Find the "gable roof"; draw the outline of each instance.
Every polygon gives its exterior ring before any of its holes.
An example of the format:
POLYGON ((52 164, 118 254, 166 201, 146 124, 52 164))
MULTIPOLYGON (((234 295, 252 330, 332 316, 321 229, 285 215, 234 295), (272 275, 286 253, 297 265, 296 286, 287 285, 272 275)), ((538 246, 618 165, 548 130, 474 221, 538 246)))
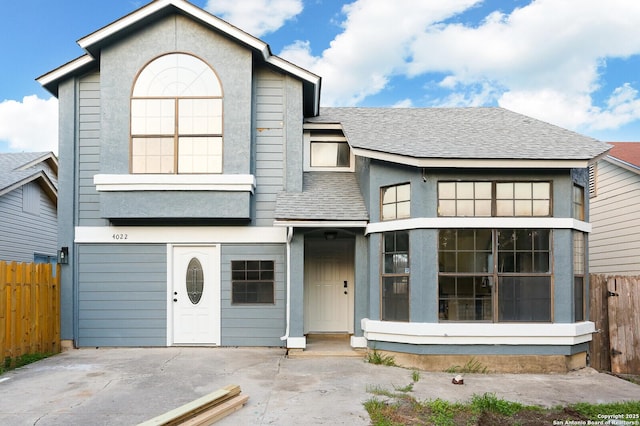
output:
POLYGON ((57 183, 58 161, 54 154, 50 152, 36 152, 32 153, 0 153, 0 197, 30 182, 35 181, 39 184, 54 203, 57 203, 57 183), (49 167, 44 167, 45 163, 49 167))
POLYGON ((354 173, 340 172, 305 172, 303 176, 303 192, 283 192, 277 195, 275 213, 276 223, 284 223, 290 221, 300 221, 311 222, 318 226, 323 222, 331 223, 342 222, 342 226, 365 226, 369 216, 354 173))
POLYGON ((421 167, 513 167, 516 160, 520 167, 584 167, 606 153, 611 147, 597 140, 530 117, 497 107, 472 107, 468 108, 321 108, 320 115, 306 120, 307 127, 322 124, 340 124, 351 147, 357 155, 421 167))
POLYGON ((640 174, 640 142, 607 142, 612 145, 613 147, 606 158, 608 161, 612 162, 625 167, 640 174))
POLYGON ((319 107, 321 78, 316 75, 281 58, 272 54, 268 44, 185 0, 154 0, 146 5, 102 28, 80 39, 78 43, 87 53, 35 79, 56 97, 59 83, 69 77, 83 73, 90 69, 98 66, 101 49, 105 46, 128 35, 152 21, 168 15, 177 13, 188 17, 204 25, 213 30, 224 34, 244 46, 252 50, 258 59, 278 69, 282 72, 296 77, 302 81, 303 87, 305 115, 317 115, 319 107))

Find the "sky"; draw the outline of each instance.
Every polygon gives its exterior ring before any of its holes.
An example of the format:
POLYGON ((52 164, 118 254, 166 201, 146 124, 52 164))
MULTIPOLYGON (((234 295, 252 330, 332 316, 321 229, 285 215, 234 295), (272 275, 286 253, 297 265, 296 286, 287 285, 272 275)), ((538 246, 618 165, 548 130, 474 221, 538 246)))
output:
MULTIPOLYGON (((402 107, 454 107, 499 106, 605 141, 640 141, 640 1, 636 0, 195 0, 191 2, 268 43, 272 52, 322 77, 321 106, 402 107)), ((0 152, 57 151, 57 100, 37 83, 36 78, 84 54, 76 41, 146 4, 147 0, 4 0, 0 17, 0 152)))

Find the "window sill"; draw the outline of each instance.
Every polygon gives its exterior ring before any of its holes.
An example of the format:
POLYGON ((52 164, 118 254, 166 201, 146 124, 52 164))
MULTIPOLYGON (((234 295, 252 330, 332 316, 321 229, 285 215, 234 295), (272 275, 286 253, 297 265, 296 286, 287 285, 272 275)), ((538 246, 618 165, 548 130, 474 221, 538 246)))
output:
POLYGON ((97 192, 130 191, 211 191, 254 192, 256 185, 255 176, 247 174, 151 174, 98 174, 93 177, 97 192))
POLYGON ((457 345, 575 345, 591 341, 591 336, 595 331, 595 324, 589 321, 573 323, 445 323, 417 323, 391 322, 363 319, 361 325, 366 337, 369 341, 379 341, 414 344, 457 345))

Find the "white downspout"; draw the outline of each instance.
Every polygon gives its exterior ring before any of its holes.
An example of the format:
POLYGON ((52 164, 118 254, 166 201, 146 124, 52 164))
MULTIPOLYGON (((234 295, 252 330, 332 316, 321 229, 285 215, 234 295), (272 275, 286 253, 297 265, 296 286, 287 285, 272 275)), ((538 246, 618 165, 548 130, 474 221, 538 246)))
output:
POLYGON ((289 339, 290 327, 290 313, 291 307, 290 308, 291 279, 291 243, 293 236, 293 227, 287 227, 286 257, 287 266, 286 269, 286 326, 285 335, 281 337, 281 341, 286 341, 289 339))

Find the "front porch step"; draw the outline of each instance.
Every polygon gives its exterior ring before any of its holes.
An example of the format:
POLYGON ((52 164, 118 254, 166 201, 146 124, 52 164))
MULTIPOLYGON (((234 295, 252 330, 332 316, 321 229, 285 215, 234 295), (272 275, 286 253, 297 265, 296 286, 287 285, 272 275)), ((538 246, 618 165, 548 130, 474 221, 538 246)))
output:
POLYGON ((366 354, 366 349, 362 348, 352 348, 350 345, 350 336, 346 334, 309 334, 307 338, 306 348, 304 350, 300 349, 289 349, 287 355, 290 358, 307 358, 330 357, 347 357, 364 358, 366 354))

